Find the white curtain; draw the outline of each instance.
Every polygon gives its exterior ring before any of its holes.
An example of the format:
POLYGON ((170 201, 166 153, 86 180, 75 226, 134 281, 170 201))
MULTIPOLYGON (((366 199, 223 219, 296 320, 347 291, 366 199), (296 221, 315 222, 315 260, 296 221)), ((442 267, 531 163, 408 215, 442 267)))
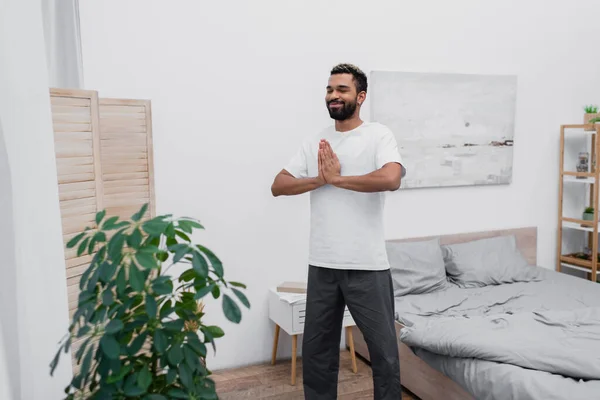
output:
POLYGON ((83 88, 83 74, 80 29, 79 7, 78 0, 41 0, 47 60, 50 86, 57 88, 83 88))

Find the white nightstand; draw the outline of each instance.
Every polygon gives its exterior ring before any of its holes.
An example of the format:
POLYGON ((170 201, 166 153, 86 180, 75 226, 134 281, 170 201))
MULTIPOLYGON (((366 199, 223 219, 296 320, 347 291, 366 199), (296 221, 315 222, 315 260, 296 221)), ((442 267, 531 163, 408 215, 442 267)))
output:
MULTIPOLYGON (((291 384, 295 386, 296 380, 296 364, 297 342, 298 335, 303 333, 306 301, 305 295, 290 293, 279 293, 273 287, 269 294, 269 317, 275 324, 275 331, 272 355, 272 364, 275 365, 280 329, 282 329, 292 337, 292 359, 291 384)), ((352 332, 351 328, 355 323, 347 307, 344 312, 343 327, 345 328, 347 341, 351 355, 352 367, 352 371, 356 373, 357 369, 352 332)))

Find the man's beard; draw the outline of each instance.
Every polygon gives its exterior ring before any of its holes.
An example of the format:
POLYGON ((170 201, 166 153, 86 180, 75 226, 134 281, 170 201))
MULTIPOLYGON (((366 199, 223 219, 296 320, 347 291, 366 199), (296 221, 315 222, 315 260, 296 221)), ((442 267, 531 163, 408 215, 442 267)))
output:
POLYGON ((327 108, 329 112, 331 118, 335 120, 342 121, 347 119, 351 117, 354 113, 356 109, 357 105, 356 100, 350 103, 338 101, 334 101, 327 104, 327 108), (330 105, 332 103, 343 103, 343 106, 339 108, 331 108, 330 105))

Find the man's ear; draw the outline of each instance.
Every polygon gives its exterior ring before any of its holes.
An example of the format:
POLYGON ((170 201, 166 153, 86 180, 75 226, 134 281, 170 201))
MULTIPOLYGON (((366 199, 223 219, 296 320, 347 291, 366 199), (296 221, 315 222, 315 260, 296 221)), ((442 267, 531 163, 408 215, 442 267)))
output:
POLYGON ((363 91, 359 93, 357 97, 357 103, 360 105, 362 105, 366 99, 366 93, 367 92, 363 91))

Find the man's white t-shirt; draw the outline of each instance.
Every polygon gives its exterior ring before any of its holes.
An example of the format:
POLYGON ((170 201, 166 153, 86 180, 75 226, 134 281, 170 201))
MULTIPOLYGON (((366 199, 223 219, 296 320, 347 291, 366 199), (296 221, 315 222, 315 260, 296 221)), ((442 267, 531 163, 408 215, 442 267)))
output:
MULTIPOLYGON (((382 270, 389 269, 384 236, 383 216, 385 197, 385 192, 365 193, 340 188, 330 185, 325 185, 310 192, 311 216, 309 259, 309 265, 339 269, 382 270)), ((284 169, 297 178, 318 177, 318 152, 320 139, 327 139, 340 162, 342 176, 356 176, 368 174, 391 162, 402 163, 394 135, 387 127, 379 123, 364 122, 358 127, 348 132, 338 132, 333 125, 320 133, 305 140, 300 148, 284 169)), ((407 172, 402 165, 402 177, 407 172)))

